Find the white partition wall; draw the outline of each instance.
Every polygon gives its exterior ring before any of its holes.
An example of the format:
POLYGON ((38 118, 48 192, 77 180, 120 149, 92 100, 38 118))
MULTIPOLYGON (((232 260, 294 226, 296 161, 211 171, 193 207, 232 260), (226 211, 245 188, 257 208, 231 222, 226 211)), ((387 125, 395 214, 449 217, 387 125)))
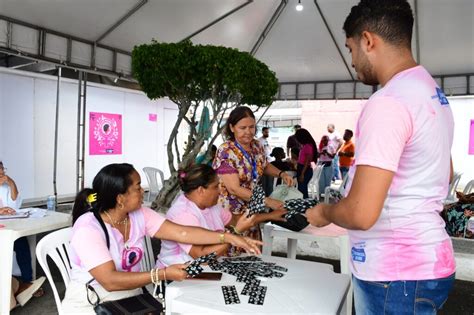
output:
MULTIPOLYGON (((142 169, 145 166, 153 166, 162 169, 167 168, 165 129, 175 122, 177 115, 177 106, 167 99, 150 101, 142 92, 89 83, 87 89, 86 139, 85 162, 85 185, 90 186, 94 176, 103 165, 115 162, 127 162, 133 164, 142 176, 142 182, 147 185, 142 169), (122 115, 122 155, 89 155, 89 126, 88 122, 89 112, 101 112, 122 115), (157 121, 149 120, 149 114, 157 114, 157 121), (167 123, 165 123, 165 107, 167 123)), ((53 193, 54 129, 55 125, 56 89, 57 82, 55 77, 10 70, 0 69, 0 158, 5 162, 8 174, 15 179, 24 198, 42 197, 53 193)), ((76 158, 78 85, 76 80, 62 79, 61 84, 59 119, 57 185, 58 194, 74 194, 76 187, 76 158)))
POLYGON ((464 187, 469 181, 474 179, 474 155, 469 153, 469 140, 474 141, 474 139, 470 139, 471 120, 474 120, 474 96, 466 96, 464 97, 450 97, 448 98, 452 108, 455 122, 454 138, 452 150, 452 155, 454 170, 462 174, 459 186, 464 187))

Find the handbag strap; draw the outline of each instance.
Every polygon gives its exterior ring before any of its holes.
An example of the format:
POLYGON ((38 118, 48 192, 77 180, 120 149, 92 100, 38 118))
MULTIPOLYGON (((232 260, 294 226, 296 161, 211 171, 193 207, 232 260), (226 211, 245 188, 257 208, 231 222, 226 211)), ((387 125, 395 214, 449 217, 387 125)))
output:
POLYGON ((107 248, 110 249, 110 239, 104 222, 98 211, 93 211, 93 213, 95 217, 98 221, 105 234, 106 238, 107 248))
MULTIPOLYGON (((100 225, 104 232, 106 239, 107 248, 110 249, 110 238, 108 233, 104 222, 102 218, 97 210, 92 211, 92 212, 94 216, 98 221, 100 225)), ((97 302, 94 304, 92 304, 88 297, 88 302, 92 305, 97 306, 100 302, 100 297, 91 284, 95 279, 95 278, 90 279, 86 284, 86 288, 87 290, 91 290, 97 297, 97 302)))
MULTIPOLYGON (((110 249, 110 238, 108 233, 104 222, 98 211, 92 211, 94 216, 95 216, 104 232, 106 239, 107 248, 110 249)), ((95 306, 99 304, 100 302, 100 298, 98 294, 92 286, 91 283, 96 279, 94 278, 93 278, 86 283, 86 288, 87 290, 91 290, 97 297, 97 301, 94 305, 88 300, 90 304, 95 306)), ((149 293, 145 286, 142 287, 143 293, 149 293)), ((163 287, 159 288, 164 291, 163 287)))

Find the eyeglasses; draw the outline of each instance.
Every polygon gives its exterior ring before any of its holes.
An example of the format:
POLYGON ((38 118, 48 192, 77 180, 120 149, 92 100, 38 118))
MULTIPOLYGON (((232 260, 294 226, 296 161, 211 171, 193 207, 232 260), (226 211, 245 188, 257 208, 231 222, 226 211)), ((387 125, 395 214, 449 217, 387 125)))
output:
POLYGON ((0 170, 4 171, 5 173, 6 171, 8 169, 2 166, 0 166, 0 170))

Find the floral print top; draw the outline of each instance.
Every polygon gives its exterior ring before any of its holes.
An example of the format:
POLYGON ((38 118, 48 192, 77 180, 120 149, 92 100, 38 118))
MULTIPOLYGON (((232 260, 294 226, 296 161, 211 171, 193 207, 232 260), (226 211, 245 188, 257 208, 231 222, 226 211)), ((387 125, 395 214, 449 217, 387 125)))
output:
MULTIPOLYGON (((245 188, 252 189, 253 182, 252 177, 252 162, 248 160, 242 152, 236 145, 234 141, 228 140, 219 147, 213 163, 213 167, 216 171, 218 175, 231 174, 236 174, 239 176, 240 186, 245 188)), ((219 183, 220 194, 219 197, 219 203, 234 214, 240 214, 246 211, 247 207, 247 202, 229 193, 221 179, 220 178, 219 183)), ((257 140, 251 142, 251 152, 247 152, 250 158, 256 160, 256 164, 258 176, 257 182, 262 175, 264 170, 268 163, 263 148, 257 140)))
MULTIPOLYGON (((213 167, 219 176, 226 174, 237 174, 240 182, 240 186, 251 190, 253 188, 252 169, 252 162, 247 159, 240 149, 236 146, 235 141, 228 140, 219 147, 213 163, 213 167)), ((248 203, 234 195, 230 194, 223 182, 219 177, 219 202, 224 208, 229 210, 235 216, 239 216, 245 213, 247 209, 248 203)), ((247 152, 250 158, 256 160, 256 166, 258 177, 257 182, 263 174, 263 172, 268 163, 265 153, 263 148, 257 140, 253 140, 251 144, 251 152, 247 152)), ((262 239, 260 230, 258 225, 242 233, 244 235, 258 240, 262 239)), ((232 246, 228 252, 229 256, 236 256, 243 252, 241 249, 232 246)))

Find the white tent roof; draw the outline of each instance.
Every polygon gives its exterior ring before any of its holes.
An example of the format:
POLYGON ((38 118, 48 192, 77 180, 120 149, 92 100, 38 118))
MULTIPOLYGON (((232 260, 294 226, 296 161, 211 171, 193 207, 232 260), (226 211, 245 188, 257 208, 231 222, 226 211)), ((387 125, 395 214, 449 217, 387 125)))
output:
MULTIPOLYGON (((296 0, 140 0, 39 0, 0 0, 0 29, 0 33, 8 33, 8 21, 19 21, 72 36, 125 52, 130 52, 134 45, 150 42, 153 38, 165 42, 177 42, 192 35, 191 40, 195 43, 227 46, 250 52, 255 47, 255 57, 264 62, 275 72, 280 82, 294 82, 352 80, 356 77, 351 67, 350 57, 344 45, 345 36, 342 30, 342 25, 352 5, 356 4, 358 0, 302 0, 305 9, 300 13, 295 10, 296 0), (220 20, 215 22, 227 13, 231 13, 220 20)), ((417 23, 414 28, 413 49, 415 57, 434 75, 464 74, 466 83, 455 83, 474 86, 474 0, 409 0, 416 10, 417 23)), ((95 66, 117 72, 130 73, 129 56, 119 55, 117 59, 118 68, 112 65, 112 52, 106 49, 97 49, 95 66)), ((8 38, 0 36, 0 45, 10 49, 21 49, 21 42, 39 42, 32 34, 20 36, 21 27, 13 22, 12 39, 8 48, 8 38)), ((67 59, 65 44, 48 34, 45 46, 46 54, 63 60, 67 59)), ((73 44, 70 61, 87 66, 91 66, 89 45, 73 44)), ((466 87, 464 94, 470 94, 466 87)))

